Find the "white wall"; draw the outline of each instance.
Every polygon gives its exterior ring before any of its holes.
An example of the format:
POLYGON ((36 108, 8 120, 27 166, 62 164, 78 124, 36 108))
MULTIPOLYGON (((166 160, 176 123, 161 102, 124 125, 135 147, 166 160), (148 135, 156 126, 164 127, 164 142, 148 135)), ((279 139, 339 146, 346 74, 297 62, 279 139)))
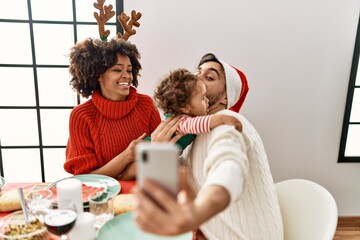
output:
POLYGON ((340 216, 360 215, 360 163, 337 163, 343 116, 360 6, 360 0, 236 0, 183 0, 179 1, 159 0, 125 0, 125 10, 128 14, 133 9, 142 12, 143 16, 140 20, 141 26, 130 40, 137 45, 142 55, 142 63, 143 67, 139 90, 151 96, 159 78, 174 68, 183 67, 194 69, 201 56, 208 52, 212 52, 229 63, 242 69, 247 75, 250 85, 250 90, 242 112, 255 126, 263 138, 275 182, 290 178, 305 178, 315 181, 327 188, 336 199, 340 216))

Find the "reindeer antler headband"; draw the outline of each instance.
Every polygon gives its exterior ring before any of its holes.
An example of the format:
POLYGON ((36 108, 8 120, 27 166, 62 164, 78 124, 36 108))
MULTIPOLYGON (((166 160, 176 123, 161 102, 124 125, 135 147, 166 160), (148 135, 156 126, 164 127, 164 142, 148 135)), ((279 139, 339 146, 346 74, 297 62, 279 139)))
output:
MULTIPOLYGON (((94 16, 98 23, 99 29, 99 34, 102 41, 106 41, 110 33, 110 31, 109 30, 105 30, 105 23, 115 15, 115 11, 111 10, 114 8, 113 7, 110 3, 108 6, 104 4, 106 0, 98 0, 96 1, 98 2, 93 4, 95 8, 99 10, 99 13, 95 12, 94 11, 94 16)), ((138 27, 140 26, 140 23, 137 21, 141 18, 142 14, 140 12, 136 13, 136 11, 132 10, 131 14, 131 18, 124 13, 124 12, 120 14, 117 18, 121 24, 124 30, 124 35, 122 35, 119 31, 117 34, 117 38, 121 38, 125 40, 128 40, 130 36, 136 34, 136 30, 131 28, 133 28, 133 26, 138 27)))

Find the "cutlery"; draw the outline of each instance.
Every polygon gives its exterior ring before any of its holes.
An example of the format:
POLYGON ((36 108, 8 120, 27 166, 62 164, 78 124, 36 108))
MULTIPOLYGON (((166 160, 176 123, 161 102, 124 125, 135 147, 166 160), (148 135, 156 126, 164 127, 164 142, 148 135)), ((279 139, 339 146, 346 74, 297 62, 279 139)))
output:
POLYGON ((27 209, 24 198, 23 190, 22 188, 18 188, 18 193, 22 208, 22 209, 24 216, 26 224, 29 224, 29 218, 28 214, 27 209))

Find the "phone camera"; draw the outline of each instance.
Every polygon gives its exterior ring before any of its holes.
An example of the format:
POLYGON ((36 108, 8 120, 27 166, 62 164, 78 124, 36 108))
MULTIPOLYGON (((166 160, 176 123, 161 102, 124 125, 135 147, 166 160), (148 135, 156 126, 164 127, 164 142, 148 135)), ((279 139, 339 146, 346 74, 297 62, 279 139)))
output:
POLYGON ((142 152, 142 160, 145 164, 148 160, 148 156, 147 152, 142 152))

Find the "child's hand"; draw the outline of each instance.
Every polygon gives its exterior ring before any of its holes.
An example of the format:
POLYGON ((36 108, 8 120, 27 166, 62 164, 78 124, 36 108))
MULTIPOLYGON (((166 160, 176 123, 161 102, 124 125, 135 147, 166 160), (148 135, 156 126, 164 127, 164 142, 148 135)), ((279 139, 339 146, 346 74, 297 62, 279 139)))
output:
POLYGON ((225 115, 224 114, 222 118, 223 120, 223 124, 225 124, 233 126, 240 132, 242 131, 242 124, 236 117, 225 115))

